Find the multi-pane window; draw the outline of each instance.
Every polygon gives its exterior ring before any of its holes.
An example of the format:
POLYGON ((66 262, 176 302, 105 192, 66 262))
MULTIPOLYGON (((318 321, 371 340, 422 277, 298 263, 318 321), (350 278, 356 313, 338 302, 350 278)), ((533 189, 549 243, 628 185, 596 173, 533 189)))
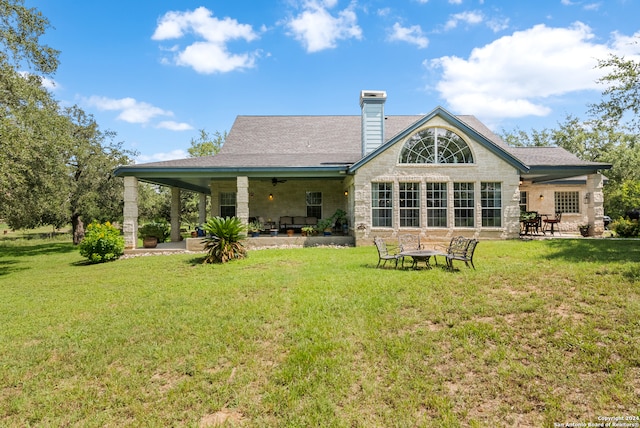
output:
POLYGON ((236 192, 220 192, 220 213, 221 217, 234 217, 236 214, 236 192))
POLYGON ((554 195, 555 208, 556 212, 569 213, 580 213, 580 203, 579 192, 575 191, 561 191, 559 192, 555 192, 554 195))
POLYGON ((426 183, 427 222, 427 227, 447 227, 447 183, 426 183))
POLYGON ((528 210, 528 192, 524 191, 520 191, 520 200, 519 204, 521 213, 522 212, 527 212, 528 210))
POLYGON ((372 227, 392 227, 393 197, 392 183, 372 183, 372 227))
POLYGON ((322 219, 322 192, 312 192, 308 191, 306 194, 306 207, 307 217, 315 217, 318 219, 322 219))
POLYGON ((439 164, 470 163, 474 162, 473 155, 467 143, 458 135, 454 132, 443 128, 429 128, 417 132, 410 137, 405 144, 401 152, 399 162, 413 164, 439 164))
POLYGON ((399 197, 400 219, 400 227, 420 227, 420 188, 419 183, 399 183, 399 197))
POLYGON ((453 195, 454 199, 454 223, 455 227, 474 227, 474 183, 454 183, 453 195))
POLYGON ((481 195, 482 217, 482 227, 501 227, 502 210, 501 191, 501 183, 493 182, 481 182, 481 195))

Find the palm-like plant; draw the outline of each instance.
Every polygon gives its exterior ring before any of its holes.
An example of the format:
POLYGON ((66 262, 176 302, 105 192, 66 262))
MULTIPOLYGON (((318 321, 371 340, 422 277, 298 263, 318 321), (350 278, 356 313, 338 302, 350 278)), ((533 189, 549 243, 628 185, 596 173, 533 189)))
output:
POLYGON ((207 235, 203 240, 207 254, 204 263, 224 263, 234 259, 240 259, 246 257, 246 249, 241 241, 245 238, 244 232, 246 228, 237 217, 215 217, 208 220, 203 228, 207 235))

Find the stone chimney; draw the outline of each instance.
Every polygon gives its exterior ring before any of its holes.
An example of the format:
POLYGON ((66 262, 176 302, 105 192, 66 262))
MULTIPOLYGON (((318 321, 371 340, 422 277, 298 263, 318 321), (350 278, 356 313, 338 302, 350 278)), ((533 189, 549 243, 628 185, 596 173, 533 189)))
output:
POLYGON ((384 142, 385 135, 384 124, 384 104, 386 100, 386 91, 376 91, 362 90, 360 97, 360 104, 362 112, 361 120, 362 132, 362 155, 365 156, 381 146, 384 142))

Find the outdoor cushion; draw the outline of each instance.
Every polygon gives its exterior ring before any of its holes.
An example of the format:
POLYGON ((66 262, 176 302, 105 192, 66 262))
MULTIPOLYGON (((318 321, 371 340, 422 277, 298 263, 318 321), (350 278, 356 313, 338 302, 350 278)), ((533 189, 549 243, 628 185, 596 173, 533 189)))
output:
POLYGON ((296 225, 301 226, 306 224, 306 220, 305 217, 301 216, 295 216, 294 218, 293 216, 293 220, 292 224, 296 225))
POLYGON ((280 217, 280 221, 279 221, 281 225, 288 225, 293 223, 292 217, 286 216, 282 216, 284 217, 280 217))

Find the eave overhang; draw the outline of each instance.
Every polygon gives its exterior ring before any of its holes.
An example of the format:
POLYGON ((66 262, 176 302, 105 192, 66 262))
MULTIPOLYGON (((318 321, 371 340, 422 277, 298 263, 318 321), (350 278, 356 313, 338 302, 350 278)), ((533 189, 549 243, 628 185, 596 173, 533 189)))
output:
POLYGON ((255 179, 266 179, 270 180, 274 177, 281 178, 314 179, 341 179, 347 174, 348 164, 335 165, 300 167, 179 167, 152 167, 140 165, 121 166, 114 171, 114 175, 122 177, 133 176, 144 182, 166 186, 176 187, 201 193, 210 193, 209 183, 213 180, 234 180, 239 176, 244 176, 255 179))
POLYGON ((613 166, 609 164, 592 164, 588 165, 573 165, 551 166, 540 165, 530 167, 526 173, 521 173, 521 178, 535 184, 542 184, 558 180, 598 173, 602 170, 609 169, 613 166))

